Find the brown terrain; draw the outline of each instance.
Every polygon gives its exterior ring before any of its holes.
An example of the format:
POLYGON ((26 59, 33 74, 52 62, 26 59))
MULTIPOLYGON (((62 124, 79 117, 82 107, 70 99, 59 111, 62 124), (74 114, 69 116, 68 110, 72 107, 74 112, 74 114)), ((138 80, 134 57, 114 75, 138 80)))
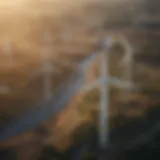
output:
MULTIPOLYGON (((60 70, 60 72, 55 72, 52 78, 53 82, 52 91, 56 95, 59 86, 65 82, 76 70, 76 65, 98 48, 100 40, 106 35, 110 35, 119 40, 109 55, 109 69, 110 75, 125 78, 123 73, 126 67, 121 65, 120 63, 124 56, 124 50, 120 44, 121 40, 119 35, 125 36, 128 40, 132 47, 134 52, 133 63, 133 69, 132 81, 140 86, 139 91, 130 91, 111 86, 110 89, 110 105, 109 118, 111 128, 115 128, 119 125, 126 123, 126 119, 118 122, 113 119, 120 116, 130 119, 137 118, 145 116, 146 110, 154 106, 159 106, 160 102, 158 96, 160 93, 160 87, 159 62, 160 58, 158 41, 160 37, 160 31, 136 27, 132 24, 142 15, 149 12, 143 5, 143 1, 123 0, 122 1, 112 0, 113 2, 101 0, 98 2, 87 0, 75 1, 69 0, 65 1, 59 0, 37 0, 33 1, 29 0, 16 0, 15 3, 8 0, 5 2, 0 2, 0 17, 4 17, 0 21, 0 86, 8 86, 12 92, 0 93, 0 124, 6 123, 30 109, 44 97, 43 84, 43 75, 31 77, 42 65, 44 58, 42 54, 45 49, 49 48, 51 52, 50 56, 50 60, 56 69, 60 70), (46 43, 45 38, 47 32, 50 36, 50 40, 46 43), (65 34, 69 35, 69 41, 64 40, 65 34), (9 44, 10 48, 4 47, 9 44)), ((70 146, 73 142, 72 135, 76 128, 82 124, 97 124, 99 107, 100 93, 98 88, 86 94, 80 93, 74 97, 68 105, 59 115, 50 118, 43 124, 32 130, 19 136, 11 138, 0 144, 1 149, 11 148, 17 155, 19 160, 35 160, 39 158, 44 148, 48 146, 51 146, 60 150, 64 150, 70 146)), ((100 59, 96 59, 88 70, 86 79, 86 83, 93 81, 99 76, 100 59)), ((150 13, 151 20, 158 16, 150 13)))

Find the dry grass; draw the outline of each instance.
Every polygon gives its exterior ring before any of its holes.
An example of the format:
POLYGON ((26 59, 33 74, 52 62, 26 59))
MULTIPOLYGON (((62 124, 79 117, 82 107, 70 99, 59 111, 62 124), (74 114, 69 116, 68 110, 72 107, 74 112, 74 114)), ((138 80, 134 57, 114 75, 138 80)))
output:
MULTIPOLYGON (((0 118, 2 122, 6 121, 11 117, 17 116, 28 109, 28 105, 32 105, 43 97, 43 77, 41 76, 30 81, 29 76, 32 71, 40 67, 43 60, 41 53, 46 45, 43 38, 45 32, 47 29, 52 37, 52 40, 49 45, 51 46, 51 60, 54 65, 62 71, 62 74, 56 74, 53 78, 53 88, 57 87, 67 79, 75 70, 76 64, 86 57, 97 48, 97 43, 104 35, 114 33, 122 33, 126 35, 136 50, 136 55, 144 54, 142 57, 137 56, 139 60, 135 61, 134 76, 134 81, 142 84, 145 88, 155 90, 159 92, 160 87, 159 84, 160 77, 158 74, 160 66, 156 67, 149 62, 142 60, 144 55, 151 54, 154 45, 150 45, 150 53, 147 53, 147 46, 145 53, 143 50, 146 45, 146 38, 150 39, 146 31, 129 28, 122 30, 98 30, 106 21, 112 24, 112 21, 108 21, 110 17, 103 14, 111 13, 112 7, 114 8, 114 14, 118 16, 121 11, 115 9, 124 4, 113 1, 110 5, 106 5, 101 6, 103 1, 99 2, 99 5, 93 4, 89 1, 79 3, 74 3, 70 0, 66 7, 62 6, 63 1, 47 1, 42 1, 37 5, 37 1, 24 3, 25 7, 19 6, 15 4, 8 6, 6 10, 0 10, 0 16, 5 13, 6 17, 0 21, 2 24, 0 28, 0 46, 1 50, 0 55, 0 84, 7 84, 12 88, 13 92, 6 95, 0 95, 0 113, 7 115, 0 118), (13 63, 10 63, 9 59, 4 52, 4 44, 9 37, 13 52, 13 63), (68 24, 72 32, 72 40, 66 44, 61 37, 62 32, 68 32, 68 24), (9 6, 17 10, 9 13, 9 6), (85 23, 94 18, 94 23, 85 23), (57 6, 56 10, 50 8, 57 6), (106 11, 107 6, 108 10, 106 11)), ((44 146, 51 145, 56 146, 59 148, 64 148, 70 145, 72 132, 82 123, 90 122, 95 123, 97 117, 99 102, 99 91, 95 90, 85 95, 80 95, 71 103, 69 108, 63 112, 57 117, 52 118, 39 128, 9 140, 2 144, 1 147, 15 147, 18 151, 21 160, 24 152, 27 160, 35 159, 38 157, 31 157, 40 153, 44 146), (57 118, 56 125, 52 123, 57 118)), ((146 109, 156 103, 159 104, 158 99, 154 96, 147 93, 132 93, 126 98, 127 93, 116 88, 111 88, 110 120, 113 116, 122 114, 128 117, 139 117, 143 115, 146 109), (131 107, 131 102, 135 103, 131 107)), ((110 56, 110 74, 116 76, 122 76, 122 69, 118 67, 119 60, 122 55, 122 50, 119 50, 110 56)), ((98 75, 98 59, 88 72, 87 82, 94 80, 98 75)), ((120 20, 124 13, 126 14, 129 11, 125 11, 121 16, 112 17, 113 21, 120 20)), ((3 7, 0 2, 0 7, 3 7)))

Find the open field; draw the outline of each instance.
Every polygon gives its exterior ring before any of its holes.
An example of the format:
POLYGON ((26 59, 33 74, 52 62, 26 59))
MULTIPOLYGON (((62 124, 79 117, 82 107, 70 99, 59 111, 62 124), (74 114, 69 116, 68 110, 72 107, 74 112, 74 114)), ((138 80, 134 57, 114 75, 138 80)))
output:
MULTIPOLYGON (((7 122, 23 113, 39 102, 44 96, 43 83, 44 79, 43 75, 36 76, 32 76, 42 65, 44 58, 42 53, 46 48, 50 48, 50 61, 59 72, 55 72, 52 78, 53 85, 51 90, 56 94, 56 89, 74 73, 77 65, 86 57, 98 48, 99 42, 104 35, 116 35, 121 34, 125 35, 131 44, 135 53, 134 58, 133 79, 136 83, 141 84, 142 88, 140 92, 133 92, 129 94, 123 90, 112 87, 111 92, 110 117, 111 127, 113 128, 126 122, 122 120, 117 124, 113 123, 114 116, 125 116, 125 118, 135 118, 144 116, 147 109, 160 104, 158 97, 160 93, 160 87, 159 62, 160 58, 159 53, 160 48, 158 43, 160 38, 160 31, 140 29, 132 26, 131 18, 136 19, 137 15, 140 14, 139 7, 136 8, 138 2, 130 0, 121 0, 123 1, 112 0, 112 3, 108 0, 93 1, 89 0, 83 0, 79 1, 67 0, 65 4, 63 0, 37 0, 33 1, 29 0, 17 0, 12 3, 8 0, 4 2, 0 1, 0 17, 4 17, 0 21, 0 85, 8 85, 12 92, 0 93, 0 123, 2 124, 7 122), (45 42, 45 35, 49 34, 49 42, 45 42), (125 5, 124 10, 120 9, 125 5)), ((97 123, 97 119, 99 102, 99 91, 95 90, 86 95, 82 94, 78 95, 60 115, 52 118, 37 128, 22 135, 9 140, 4 143, 0 144, 1 148, 14 148, 18 154, 19 160, 34 160, 39 157, 42 150, 47 146, 53 146, 62 150, 71 145, 73 133, 78 126, 84 123, 97 123)), ((109 69, 111 75, 121 77, 124 69, 119 67, 120 60, 123 55, 123 49, 117 43, 117 48, 115 47, 110 55, 109 69)), ((87 81, 89 82, 97 77, 98 72, 99 60, 93 63, 91 68, 88 72, 87 81)))

